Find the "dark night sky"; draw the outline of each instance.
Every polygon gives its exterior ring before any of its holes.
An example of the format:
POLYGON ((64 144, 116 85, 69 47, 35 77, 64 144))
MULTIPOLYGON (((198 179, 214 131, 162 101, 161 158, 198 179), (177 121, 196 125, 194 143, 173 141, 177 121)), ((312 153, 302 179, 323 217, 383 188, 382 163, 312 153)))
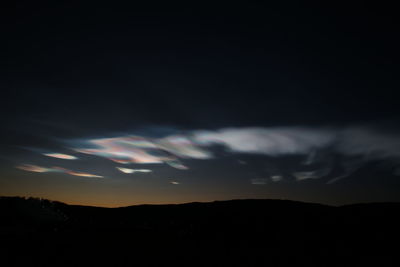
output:
POLYGON ((50 2, 44 6, 30 1, 20 1, 16 5, 2 11, 2 47, 0 114, 2 129, 0 133, 0 195, 39 196, 72 203, 108 206, 116 206, 141 203, 169 203, 239 198, 282 198, 334 204, 376 201, 400 201, 400 118, 398 64, 399 31, 394 7, 357 4, 345 6, 290 2, 275 5, 251 4, 166 6, 80 6, 72 3, 50 2))

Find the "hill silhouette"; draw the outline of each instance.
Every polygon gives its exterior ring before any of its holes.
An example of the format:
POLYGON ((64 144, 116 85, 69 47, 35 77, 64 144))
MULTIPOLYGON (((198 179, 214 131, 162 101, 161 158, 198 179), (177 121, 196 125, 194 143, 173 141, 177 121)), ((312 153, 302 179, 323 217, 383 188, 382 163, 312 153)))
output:
POLYGON ((397 243, 400 237, 400 203, 381 203, 359 204, 338 207, 284 200, 238 200, 170 205, 143 205, 115 208, 106 208, 70 205, 59 202, 33 198, 0 197, 0 238, 2 242, 1 256, 3 262, 8 262, 8 266, 19 266, 28 264, 32 266, 162 266, 171 264, 177 266, 360 266, 370 265, 392 266, 396 259, 397 243))

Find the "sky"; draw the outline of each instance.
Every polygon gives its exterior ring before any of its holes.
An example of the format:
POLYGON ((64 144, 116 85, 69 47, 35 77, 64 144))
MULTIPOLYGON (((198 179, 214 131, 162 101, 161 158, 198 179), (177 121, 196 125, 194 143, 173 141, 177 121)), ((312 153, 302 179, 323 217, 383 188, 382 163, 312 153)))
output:
POLYGON ((114 207, 137 204, 176 203, 246 198, 288 199, 337 205, 362 202, 387 201, 400 201, 400 112, 397 69, 399 40, 395 9, 364 3, 344 6, 316 3, 300 4, 296 1, 278 4, 231 3, 227 6, 202 4, 169 5, 88 6, 59 1, 39 5, 30 1, 18 1, 2 13, 2 48, 0 114, 0 195, 41 197, 73 204, 114 207))

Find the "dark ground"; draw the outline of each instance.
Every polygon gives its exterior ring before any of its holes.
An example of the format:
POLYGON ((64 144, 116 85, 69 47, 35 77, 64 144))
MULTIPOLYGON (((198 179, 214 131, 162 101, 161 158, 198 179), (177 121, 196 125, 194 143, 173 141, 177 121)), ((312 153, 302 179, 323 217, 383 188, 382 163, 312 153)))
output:
POLYGON ((400 234, 400 203, 381 203, 361 204, 337 207, 282 200, 237 200, 206 203, 192 203, 177 205, 145 205, 120 208, 103 208, 67 205, 62 203, 30 198, 2 197, 0 201, 0 238, 2 246, 0 253, 2 266, 180 266, 392 266, 398 266, 398 257, 400 234))

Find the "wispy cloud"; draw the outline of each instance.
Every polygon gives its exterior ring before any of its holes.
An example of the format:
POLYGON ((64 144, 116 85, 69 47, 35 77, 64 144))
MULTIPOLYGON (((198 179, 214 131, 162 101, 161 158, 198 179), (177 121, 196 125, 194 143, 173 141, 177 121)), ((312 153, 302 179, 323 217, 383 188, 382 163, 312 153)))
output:
POLYGON ((335 133, 328 130, 316 129, 312 129, 292 127, 293 128, 230 128, 213 131, 194 131, 194 138, 198 143, 207 146, 217 144, 226 146, 232 153, 241 153, 262 154, 274 156, 292 154, 306 154, 315 149, 325 147, 331 143, 335 137, 335 133))
POLYGON ((125 164, 135 163, 140 164, 151 164, 166 163, 173 167, 180 169, 186 169, 187 167, 182 164, 174 154, 175 153, 183 157, 187 154, 188 158, 191 155, 198 157, 200 152, 196 153, 194 151, 196 146, 189 143, 185 143, 180 140, 176 140, 172 139, 167 142, 166 139, 156 140, 152 140, 144 137, 134 136, 125 136, 121 137, 100 139, 94 139, 88 140, 89 144, 97 146, 99 148, 79 148, 75 149, 77 152, 89 154, 107 158, 115 162, 125 164))
POLYGON ((283 176, 281 175, 273 175, 270 177, 271 181, 276 182, 278 182, 282 180, 283 178, 283 176))
POLYGON ((73 171, 71 170, 59 167, 53 167, 54 169, 58 171, 63 172, 70 175, 83 177, 90 178, 105 178, 102 176, 93 174, 84 172, 73 171))
POLYGON ((345 129, 339 132, 337 139, 338 139, 336 146, 337 151, 343 154, 348 155, 362 155, 366 156, 366 159, 376 159, 393 158, 400 159, 400 139, 399 135, 394 134, 390 133, 379 132, 375 130, 359 127, 361 128, 351 128, 345 129))
POLYGON ((127 174, 131 174, 136 172, 145 173, 149 173, 153 171, 149 169, 132 169, 120 167, 117 167, 115 168, 122 172, 127 174))
POLYGON ((263 185, 267 184, 268 180, 267 178, 253 178, 255 179, 251 179, 251 184, 256 185, 263 185))
POLYGON ((194 131, 193 136, 197 143, 203 146, 211 146, 216 144, 225 146, 230 152, 235 153, 262 154, 271 156, 275 156, 297 154, 304 154, 309 156, 304 164, 310 164, 316 156, 316 151, 330 147, 332 151, 343 155, 354 156, 365 156, 369 159, 386 158, 396 158, 400 159, 400 135, 381 132, 365 127, 339 128, 312 128, 296 127, 274 128, 259 128, 229 128, 212 131, 194 131))
POLYGON ((48 168, 35 165, 25 164, 21 164, 23 165, 16 166, 16 168, 26 171, 34 172, 38 172, 42 173, 51 172, 64 173, 75 176, 78 176, 90 178, 105 178, 102 176, 89 173, 83 172, 74 171, 60 167, 54 167, 48 168))
POLYGON ((43 153, 44 156, 52 157, 54 158, 70 160, 74 160, 79 159, 76 156, 70 155, 59 153, 43 153))
POLYGON ((16 168, 26 171, 42 173, 46 172, 50 172, 53 170, 50 168, 40 167, 40 166, 28 164, 24 164, 16 166, 16 168))

